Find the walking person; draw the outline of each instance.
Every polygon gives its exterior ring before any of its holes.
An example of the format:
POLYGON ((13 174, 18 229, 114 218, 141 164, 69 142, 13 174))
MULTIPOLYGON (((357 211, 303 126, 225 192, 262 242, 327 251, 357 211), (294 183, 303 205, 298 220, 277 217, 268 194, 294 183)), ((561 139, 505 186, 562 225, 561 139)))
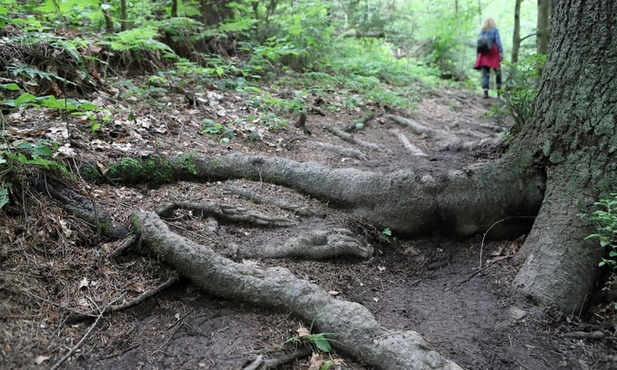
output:
POLYGON ((473 69, 481 70, 482 74, 482 86, 484 93, 484 98, 488 98, 490 72, 491 68, 495 71, 496 77, 497 97, 499 97, 501 88, 502 78, 500 67, 500 63, 503 59, 503 49, 500 38, 500 35, 493 18, 487 18, 483 23, 478 40, 478 50, 477 59, 473 69), (482 42, 486 43, 481 46, 482 42))

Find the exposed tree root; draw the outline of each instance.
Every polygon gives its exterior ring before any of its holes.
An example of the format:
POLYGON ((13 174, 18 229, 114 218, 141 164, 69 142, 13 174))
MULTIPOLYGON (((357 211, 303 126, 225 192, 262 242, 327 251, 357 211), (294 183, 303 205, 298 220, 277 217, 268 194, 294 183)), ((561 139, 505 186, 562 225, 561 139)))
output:
MULTIPOLYGON (((375 113, 372 111, 368 111, 363 114, 361 118, 359 123, 363 126, 366 126, 369 122, 375 118, 375 113)), ((346 125, 343 129, 346 132, 350 133, 354 132, 358 130, 356 121, 346 125)))
POLYGON ((262 195, 241 187, 231 185, 226 188, 231 192, 259 204, 271 204, 281 209, 293 212, 298 215, 312 217, 310 216, 320 217, 324 217, 325 213, 303 206, 289 203, 277 198, 270 197, 262 195))
POLYGON ((254 361, 242 370, 262 370, 275 369, 284 364, 295 360, 301 358, 310 356, 314 351, 310 348, 305 348, 303 349, 299 349, 294 352, 290 354, 270 359, 264 359, 261 355, 257 357, 254 361))
POLYGON ((501 139, 497 136, 491 136, 467 130, 460 130, 452 132, 438 128, 426 123, 421 123, 408 118, 393 115, 389 115, 388 118, 401 125, 409 128, 418 135, 423 135, 433 140, 440 150, 448 150, 471 149, 478 147, 498 143, 501 139), (476 140, 464 140, 458 136, 472 137, 476 140))
POLYGON ((359 150, 351 148, 347 148, 340 146, 322 142, 314 142, 314 144, 341 155, 345 157, 355 158, 364 161, 371 159, 368 155, 359 150))
POLYGON ((103 209, 97 206, 89 199, 69 188, 53 180, 47 179, 36 184, 36 189, 40 192, 47 195, 60 202, 64 209, 88 223, 94 228, 100 231, 101 235, 113 240, 125 238, 128 234, 128 228, 114 225, 110 215, 103 209))
POLYGON ((290 239, 282 245, 278 244, 263 245, 260 249, 248 251, 240 250, 240 255, 248 257, 258 257, 281 258, 285 257, 315 259, 324 259, 342 256, 348 256, 364 258, 370 258, 373 252, 373 248, 365 242, 355 237, 353 233, 346 229, 337 228, 332 230, 315 230, 290 239))
POLYGON ((268 215, 257 211, 251 210, 241 207, 208 203, 178 202, 167 205, 157 210, 158 215, 167 215, 176 209, 183 209, 192 211, 197 216, 204 218, 210 216, 232 222, 243 222, 268 227, 282 227, 295 226, 297 222, 285 218, 268 215))
POLYGON ((446 131, 432 127, 427 124, 421 123, 408 118, 403 117, 394 115, 388 115, 388 118, 397 123, 403 126, 411 129, 415 134, 420 135, 425 135, 428 137, 437 141, 444 141, 448 139, 450 135, 446 131))
POLYGON ((376 144, 360 140, 353 135, 349 134, 334 127, 329 125, 324 125, 324 128, 331 133, 345 141, 371 150, 380 151, 388 151, 376 144))
MULTIPOLYGON (((234 178, 241 178, 267 182, 292 188, 338 207, 378 228, 389 228, 404 234, 423 235, 437 233, 459 236, 468 236, 483 232, 496 221, 510 216, 531 215, 536 214, 544 195, 545 176, 540 171, 520 167, 515 163, 500 161, 486 165, 478 164, 442 173, 417 173, 407 169, 388 173, 367 171, 351 168, 334 168, 315 162, 299 162, 284 158, 235 154, 209 157, 192 156, 190 174, 183 159, 169 161, 168 167, 178 178, 196 181, 228 180, 234 178)), ((510 223, 493 230, 495 238, 506 235, 515 236, 528 230, 528 221, 522 225, 510 223)), ((133 172, 115 170, 113 176, 119 183, 125 176, 129 182, 134 180, 133 172)))
POLYGON ((424 157, 427 156, 424 152, 412 144, 410 142, 406 136, 401 132, 400 131, 395 129, 391 129, 390 132, 395 136, 402 142, 404 146, 412 155, 416 156, 420 156, 424 157))
POLYGON ((334 333, 333 346, 380 369, 461 369, 458 365, 442 356, 416 332, 383 329, 368 310, 358 303, 343 301, 332 297, 323 289, 316 285, 297 278, 286 269, 278 267, 263 269, 248 265, 234 262, 218 255, 207 246, 200 245, 170 231, 166 224, 154 213, 140 211, 132 218, 135 230, 140 236, 143 243, 161 258, 178 269, 180 273, 188 277, 199 287, 213 294, 229 299, 237 299, 290 312, 309 322, 313 322, 313 327, 322 332, 334 333))

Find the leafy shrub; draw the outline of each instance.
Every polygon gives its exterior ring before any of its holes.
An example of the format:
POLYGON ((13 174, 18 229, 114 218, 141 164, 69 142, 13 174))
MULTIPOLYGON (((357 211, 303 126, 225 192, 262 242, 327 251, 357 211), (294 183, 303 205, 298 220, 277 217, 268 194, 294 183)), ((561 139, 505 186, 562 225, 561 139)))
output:
POLYGON ((599 265, 602 266, 608 266, 612 269, 614 273, 617 273, 617 193, 612 193, 608 198, 598 201, 594 204, 603 208, 592 212, 589 218, 596 224, 596 233, 587 236, 586 239, 594 238, 599 240, 600 245, 608 249, 608 258, 603 258, 599 265))
POLYGON ((54 151, 58 149, 58 142, 47 140, 40 140, 33 144, 26 141, 21 142, 10 149, 6 149, 0 150, 0 188, 0 209, 9 202, 9 190, 13 183, 19 182, 20 174, 27 169, 35 166, 43 169, 47 171, 58 172, 74 180, 75 178, 65 166, 52 159, 54 151))
POLYGON ((506 122, 509 116, 513 119, 514 123, 509 130, 511 135, 516 135, 527 121, 531 118, 532 108, 538 91, 537 86, 538 72, 545 63, 546 59, 546 55, 533 55, 527 59, 516 63, 503 62, 503 68, 506 84, 502 92, 505 102, 504 106, 495 107, 490 111, 489 116, 495 119, 499 125, 505 127, 509 126, 506 122))
MULTIPOLYGON (((599 263, 599 267, 608 266, 610 269, 610 274, 605 282, 603 290, 609 290, 617 284, 617 193, 612 193, 606 199, 602 199, 594 204, 602 208, 595 211, 590 215, 582 214, 581 217, 590 219, 595 224, 596 232, 586 237, 586 239, 598 239, 600 246, 605 248, 607 252, 606 256, 599 263)), ((617 310, 617 301, 613 301, 612 303, 615 310, 617 310)))

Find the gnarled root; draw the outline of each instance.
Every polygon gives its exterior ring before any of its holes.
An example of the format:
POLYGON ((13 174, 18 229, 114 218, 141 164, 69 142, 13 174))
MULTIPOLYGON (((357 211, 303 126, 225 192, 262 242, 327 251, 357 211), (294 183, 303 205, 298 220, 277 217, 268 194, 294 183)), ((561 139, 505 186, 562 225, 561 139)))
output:
POLYGON ((458 365, 442 356, 425 340, 417 332, 390 330, 382 328, 371 313, 359 303, 343 301, 330 296, 324 289, 305 280, 299 279, 286 269, 278 267, 263 269, 245 264, 237 263, 217 255, 211 248, 196 243, 170 231, 166 224, 154 213, 141 211, 133 217, 134 229, 141 236, 141 241, 166 262, 174 266, 183 274, 188 277, 199 287, 210 293, 229 299, 237 299, 290 312, 307 322, 313 322, 313 327, 322 332, 334 333, 333 346, 380 369, 461 369, 458 365))

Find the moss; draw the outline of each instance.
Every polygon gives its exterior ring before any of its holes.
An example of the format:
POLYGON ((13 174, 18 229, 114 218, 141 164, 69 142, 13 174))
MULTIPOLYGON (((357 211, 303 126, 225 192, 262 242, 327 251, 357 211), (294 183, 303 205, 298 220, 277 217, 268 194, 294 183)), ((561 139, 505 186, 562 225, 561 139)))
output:
POLYGON ((89 182, 96 183, 100 183, 104 182, 104 178, 99 172, 96 168, 89 164, 86 164, 83 168, 81 172, 81 175, 83 179, 89 182))
POLYGON ((153 182, 156 184, 160 184, 169 183, 174 181, 175 167, 173 163, 166 159, 159 157, 147 158, 143 163, 142 166, 143 175, 151 182, 153 182))
POLYGON ((551 162, 555 164, 561 163, 566 159, 558 152, 552 152, 549 159, 551 162))
POLYGON ((551 153, 551 149, 552 143, 550 140, 546 140, 543 144, 542 149, 544 156, 549 157, 551 153))
POLYGON ((198 174, 196 162, 195 164, 195 156, 192 152, 187 154, 183 155, 179 158, 180 167, 185 171, 192 175, 196 176, 198 174))
POLYGON ((152 157, 141 161, 134 158, 126 157, 115 163, 108 164, 108 170, 105 176, 110 180, 116 182, 121 182, 129 184, 142 183, 150 183, 158 185, 174 181, 176 172, 174 163, 162 157, 152 157))

